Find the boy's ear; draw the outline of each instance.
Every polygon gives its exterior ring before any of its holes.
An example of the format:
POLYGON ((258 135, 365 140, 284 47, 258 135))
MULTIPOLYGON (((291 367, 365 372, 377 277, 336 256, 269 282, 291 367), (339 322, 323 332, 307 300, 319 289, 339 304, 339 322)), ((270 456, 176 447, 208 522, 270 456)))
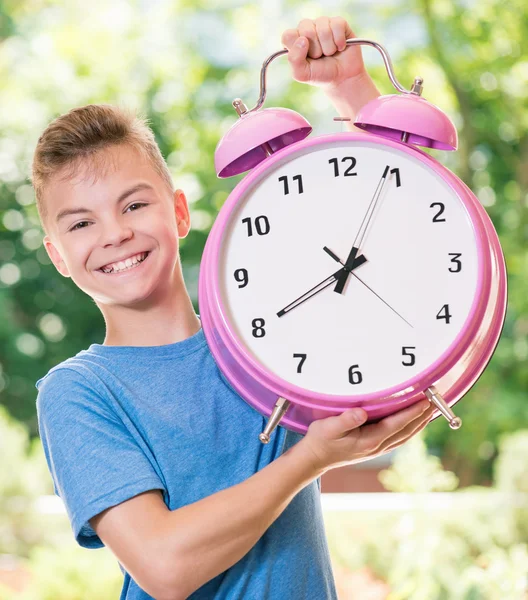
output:
POLYGON ((52 242, 49 236, 45 235, 43 239, 44 246, 49 257, 52 262, 60 274, 66 277, 70 277, 69 271, 61 256, 59 252, 52 242))
POLYGON ((190 214, 186 197, 184 193, 181 189, 177 189, 174 193, 174 206, 176 214, 176 219, 178 230, 178 234, 180 238, 185 238, 190 230, 190 214))

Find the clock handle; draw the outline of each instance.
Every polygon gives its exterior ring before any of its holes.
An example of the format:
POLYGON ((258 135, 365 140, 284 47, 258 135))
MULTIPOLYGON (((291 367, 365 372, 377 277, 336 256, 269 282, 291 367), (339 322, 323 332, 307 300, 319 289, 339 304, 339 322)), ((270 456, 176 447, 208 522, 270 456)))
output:
MULTIPOLYGON (((372 40, 361 38, 352 38, 345 41, 348 46, 357 44, 371 46, 377 49, 380 53, 383 59, 389 78, 396 89, 400 92, 406 94, 421 95, 422 89, 423 79, 420 77, 415 78, 412 89, 408 90, 400 84, 395 75, 391 59, 386 49, 380 44, 372 40)), ((264 103, 266 96, 266 71, 268 66, 274 59, 288 53, 288 49, 284 49, 269 56, 264 62, 261 69, 260 78, 260 96, 256 105, 249 110, 244 106, 243 114, 247 115, 249 113, 257 111, 261 108, 264 103)))
POLYGON ((438 391, 434 386, 429 386, 424 392, 429 401, 436 406, 448 421, 451 428, 455 430, 460 428, 462 424, 460 417, 456 417, 452 411, 438 391))
POLYGON ((281 397, 279 397, 263 432, 259 436, 260 441, 265 444, 269 443, 271 434, 275 429, 291 404, 291 402, 281 397))

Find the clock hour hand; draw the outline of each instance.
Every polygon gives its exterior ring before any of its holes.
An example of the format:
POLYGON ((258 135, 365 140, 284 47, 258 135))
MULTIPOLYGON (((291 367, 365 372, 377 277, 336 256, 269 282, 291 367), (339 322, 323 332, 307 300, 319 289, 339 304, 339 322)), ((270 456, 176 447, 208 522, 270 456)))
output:
MULTIPOLYGON (((343 267, 325 279, 292 302, 278 312, 276 316, 281 317, 320 292, 325 289, 337 280, 341 273, 345 271, 345 267, 343 267)), ((362 255, 354 261, 349 269, 346 269, 350 272, 354 270, 366 262, 368 261, 365 256, 362 255)))
POLYGON ((351 272, 348 269, 360 252, 365 236, 379 200, 389 172, 390 166, 387 165, 378 184, 359 229, 350 252, 344 265, 345 270, 338 278, 334 291, 341 294, 351 272))
MULTIPOLYGON (((412 328, 413 328, 412 324, 411 324, 399 313, 380 296, 370 287, 355 273, 351 273, 352 275, 373 293, 389 308, 412 328)), ((340 263, 343 264, 343 263, 336 254, 332 252, 326 245, 323 249, 335 260, 340 263)))

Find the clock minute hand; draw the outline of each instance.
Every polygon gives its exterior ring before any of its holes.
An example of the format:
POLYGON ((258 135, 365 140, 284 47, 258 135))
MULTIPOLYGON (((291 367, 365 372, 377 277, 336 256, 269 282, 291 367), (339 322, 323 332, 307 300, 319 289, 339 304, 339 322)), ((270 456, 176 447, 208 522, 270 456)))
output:
POLYGON ((365 235, 373 215, 385 183, 387 179, 387 175, 390 169, 389 165, 387 165, 373 195, 359 229, 350 252, 344 265, 344 271, 338 278, 334 291, 341 294, 350 274, 350 267, 353 263, 357 255, 360 251, 365 235))
MULTIPOLYGON (((280 318, 307 300, 325 289, 337 280, 340 275, 346 269, 343 267, 325 279, 292 302, 278 312, 276 314, 280 318)), ((366 262, 367 262, 366 256, 362 255, 353 261, 351 268, 348 270, 351 272, 366 262)))

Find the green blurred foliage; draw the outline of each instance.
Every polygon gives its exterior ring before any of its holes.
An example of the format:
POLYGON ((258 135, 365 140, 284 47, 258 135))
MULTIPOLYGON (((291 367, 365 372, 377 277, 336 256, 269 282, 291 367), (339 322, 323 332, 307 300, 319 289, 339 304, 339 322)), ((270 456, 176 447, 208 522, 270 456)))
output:
MULTIPOLYGON (((213 157, 216 144, 236 118, 230 102, 240 95, 250 107, 257 101, 260 65, 269 54, 281 48, 280 33, 304 17, 314 18, 321 14, 343 14, 359 35, 381 41, 391 53, 399 80, 408 87, 417 73, 425 78, 424 96, 445 110, 457 124, 461 148, 455 153, 430 152, 455 172, 476 192, 495 223, 505 252, 509 276, 509 305, 502 339, 487 370, 456 410, 465 423, 460 431, 451 432, 442 418, 428 426, 426 442, 459 477, 462 485, 489 480, 500 434, 528 426, 526 404, 528 385, 528 283, 523 274, 528 273, 528 111, 526 107, 528 60, 522 45, 528 37, 527 9, 524 0, 422 0, 362 3, 332 2, 268 2, 244 4, 233 0, 102 2, 28 0, 0 3, 0 75, 2 79, 0 126, 0 367, 0 402, 36 436, 35 381, 54 365, 104 337, 103 321, 92 300, 56 272, 45 253, 29 177, 32 154, 39 135, 51 119, 78 105, 103 102, 133 106, 149 118, 177 186, 185 190, 190 202, 193 229, 181 246, 184 275, 196 308, 197 279, 201 254, 210 226, 230 191, 242 176, 227 180, 216 179, 213 157)), ((286 60, 274 62, 268 75, 268 106, 284 106, 300 111, 313 123, 316 134, 340 130, 332 121, 335 112, 321 91, 292 81, 286 60)), ((368 47, 363 51, 369 69, 383 93, 394 93, 377 53, 368 47)))

